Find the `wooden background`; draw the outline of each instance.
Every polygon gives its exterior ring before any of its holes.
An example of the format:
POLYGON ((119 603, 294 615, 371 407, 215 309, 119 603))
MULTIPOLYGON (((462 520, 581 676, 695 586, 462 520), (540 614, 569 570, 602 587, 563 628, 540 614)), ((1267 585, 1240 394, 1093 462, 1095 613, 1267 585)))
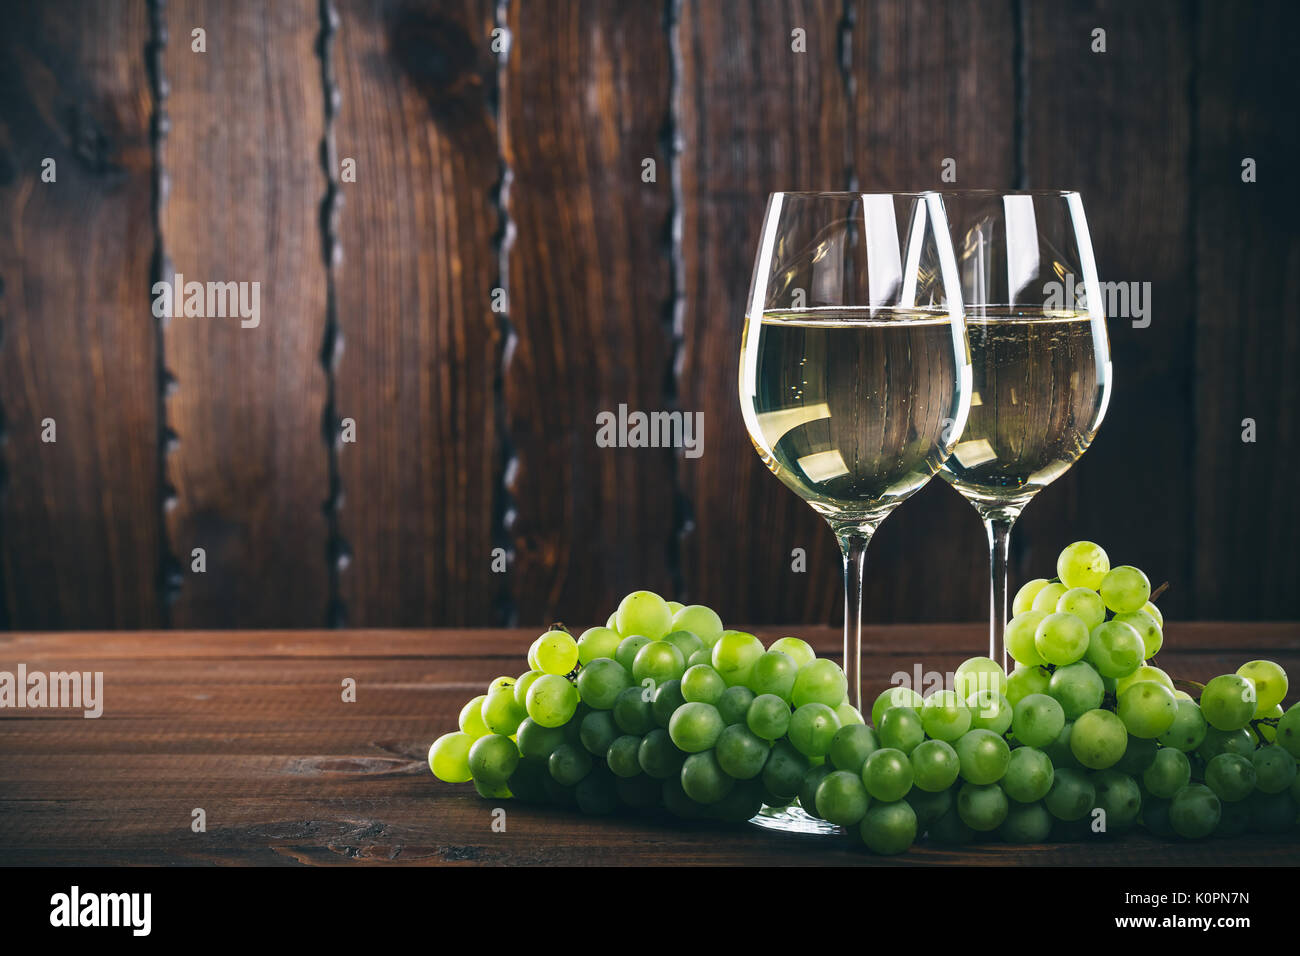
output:
MULTIPOLYGON (((762 469, 740 423, 735 382, 740 320, 766 195, 774 189, 937 188, 944 158, 956 159, 957 187, 1067 186, 1083 191, 1103 279, 1152 283, 1151 327, 1111 322, 1116 391, 1093 449, 1029 507, 1013 538, 1013 579, 1045 573, 1061 544, 1086 536, 1172 585, 1162 604, 1172 616, 1259 619, 1300 617, 1297 472, 1300 247, 1291 170, 1297 151, 1295 51, 1300 5, 1288 0, 1016 2, 816 0, 557 2, 542 0, 103 0, 0 3, 0 626, 19 629, 473 625, 599 622, 626 589, 648 586, 752 623, 833 622, 840 616, 839 553, 822 521, 762 469), (618 407, 705 411, 705 455, 595 447, 595 414, 618 407), (193 279, 261 282, 263 322, 152 318, 150 284, 176 270, 193 279), (1242 158, 1258 161, 1258 183, 1241 182, 1242 158), (807 549, 807 572, 791 571, 791 549, 807 549), (56 419, 57 443, 41 442, 42 419, 56 419), (355 421, 356 443, 339 441, 341 419, 355 421), (57 161, 57 182, 40 181, 45 157, 57 161), (356 160, 356 182, 341 182, 342 159, 356 160), (1257 442, 1240 440, 1245 417, 1257 421, 1257 442), (206 30, 206 53, 191 51, 193 28, 206 30), (1106 30, 1106 53, 1092 53, 1093 29, 1106 30), (206 572, 191 570, 193 548, 206 549, 206 572), (492 571, 495 548, 509 554, 507 572, 492 571), (642 182, 643 159, 656 160, 656 181, 642 182), (494 288, 508 292, 508 309, 492 310, 494 288)), ((985 615, 985 541, 974 511, 938 479, 886 521, 868 556, 868 620, 975 620, 985 615)))

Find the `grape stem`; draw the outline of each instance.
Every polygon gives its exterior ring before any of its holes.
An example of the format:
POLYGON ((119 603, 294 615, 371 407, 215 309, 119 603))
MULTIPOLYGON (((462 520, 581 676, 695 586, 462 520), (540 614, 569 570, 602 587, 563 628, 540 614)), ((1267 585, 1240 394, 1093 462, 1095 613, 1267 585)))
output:
POLYGON ((1157 587, 1149 596, 1149 601, 1153 602, 1170 587, 1168 580, 1157 587))

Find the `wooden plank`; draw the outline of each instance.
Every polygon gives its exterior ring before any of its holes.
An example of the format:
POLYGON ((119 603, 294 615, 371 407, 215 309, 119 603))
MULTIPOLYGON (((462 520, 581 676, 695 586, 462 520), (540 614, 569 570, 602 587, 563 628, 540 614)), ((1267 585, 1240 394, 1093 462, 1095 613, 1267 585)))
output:
POLYGON ((171 89, 167 168, 174 183, 165 209, 164 236, 174 269, 189 281, 260 283, 260 325, 245 329, 240 318, 177 318, 166 331, 166 361, 178 384, 167 403, 167 419, 180 440, 167 465, 177 500, 167 519, 172 544, 185 572, 173 614, 177 626, 298 626, 325 621, 327 601, 325 498, 327 453, 320 426, 325 400, 325 375, 319 360, 327 301, 318 207, 326 186, 319 162, 325 105, 314 47, 321 26, 316 3, 305 0, 274 4, 185 0, 167 7, 171 38, 165 61, 171 89), (195 27, 206 30, 206 53, 192 52, 190 33, 195 27), (193 548, 206 549, 206 573, 191 571, 193 548))
POLYGON ((514 517, 509 530, 515 554, 512 576, 514 612, 521 623, 595 619, 628 590, 645 587, 670 592, 675 471, 680 453, 660 448, 597 447, 596 424, 600 412, 669 410, 671 335, 664 321, 671 291, 666 241, 671 205, 670 157, 660 139, 669 111, 669 54, 661 3, 612 4, 590 1, 565 5, 510 4, 512 46, 504 103, 504 148, 513 179, 508 204, 517 235, 509 255, 511 351, 505 372, 504 399, 514 460, 511 464, 514 517), (655 182, 641 181, 645 158, 655 161, 655 182))
POLYGON ((1300 9, 1286 1, 1255 4, 1248 11, 1225 2, 1208 2, 1200 8, 1196 82, 1196 153, 1193 159, 1196 242, 1195 446, 1190 468, 1195 477, 1195 611, 1202 617, 1294 618, 1300 614, 1300 558, 1292 542, 1300 517, 1291 479, 1300 463, 1296 442, 1300 383, 1295 373, 1295 356, 1300 353, 1300 321, 1296 284, 1300 245, 1294 226, 1298 206, 1286 175, 1278 176, 1300 146, 1296 123, 1280 118, 1293 110, 1297 92, 1291 40, 1300 28, 1300 9), (1242 161, 1249 156, 1257 163, 1257 182, 1243 183, 1242 161), (1255 421, 1255 443, 1243 443, 1244 419, 1255 421))
POLYGON ((747 293, 767 197, 774 190, 844 190, 847 104, 839 62, 839 1, 684 4, 679 28, 681 56, 680 119, 684 148, 681 165, 685 302, 680 390, 682 407, 705 413, 704 455, 681 465, 680 482, 694 517, 694 530, 684 539, 683 556, 687 596, 715 608, 725 619, 830 621, 842 604, 839 552, 827 525, 768 472, 754 451, 742 421, 737 395, 737 372, 747 293), (805 549, 806 572, 792 571, 794 548, 805 549), (794 29, 804 30, 805 53, 792 50, 794 29))
POLYGON ((1069 5, 1027 4, 1025 39, 1028 56, 1027 142, 1029 185, 1040 188, 1076 188, 1082 193, 1101 281, 1150 283, 1148 327, 1134 328, 1132 318, 1110 316, 1108 325, 1115 383, 1109 409, 1093 445, 1073 468, 1031 502, 1017 525, 1019 583, 1051 567, 1061 546, 1081 537, 1102 543, 1115 563, 1136 564, 1158 582, 1172 583, 1161 605, 1176 618, 1193 614, 1192 531, 1198 520, 1192 509, 1191 451, 1198 426, 1189 407, 1192 293, 1188 166, 1191 120, 1187 101, 1192 67, 1191 7, 1177 0, 1135 4, 1114 0, 1069 5), (1092 53, 1093 29, 1105 29, 1106 53, 1092 53))
POLYGON ((152 250, 150 104, 143 52, 150 32, 143 3, 111 2, 91 6, 61 1, 9 8, 0 48, 0 206, 5 212, 0 232, 0 564, 3 569, 0 626, 39 628, 155 627, 160 621, 157 544, 161 519, 157 483, 157 386, 154 324, 149 309, 149 257, 152 250), (54 419, 57 442, 42 442, 42 420, 54 419), (55 160, 55 182, 41 181, 44 159, 55 160))
POLYGON ((339 414, 357 422, 358 442, 339 451, 345 504, 339 516, 352 558, 340 581, 349 623, 365 626, 492 623, 500 576, 492 572, 494 490, 499 480, 492 383, 497 370, 500 337, 490 295, 497 276, 492 242, 498 219, 492 192, 498 179, 496 132, 489 101, 497 63, 490 49, 493 4, 487 0, 451 0, 417 5, 351 0, 339 4, 341 23, 334 54, 343 105, 335 129, 339 157, 354 159, 357 182, 343 184, 343 260, 338 273, 338 310, 345 343, 337 369, 339 414))
MULTIPOLYGON (((1015 28, 1012 3, 956 4, 940 0, 862 4, 852 35, 852 65, 856 82, 854 118, 854 167, 863 191, 1015 187, 1016 159, 1015 28), (955 182, 942 179, 945 160, 954 160, 955 182)), ((988 620, 987 540, 977 513, 938 476, 884 522, 868 549, 864 588, 864 617, 874 621, 941 620, 988 620), (955 555, 962 573, 948 572, 955 555)))

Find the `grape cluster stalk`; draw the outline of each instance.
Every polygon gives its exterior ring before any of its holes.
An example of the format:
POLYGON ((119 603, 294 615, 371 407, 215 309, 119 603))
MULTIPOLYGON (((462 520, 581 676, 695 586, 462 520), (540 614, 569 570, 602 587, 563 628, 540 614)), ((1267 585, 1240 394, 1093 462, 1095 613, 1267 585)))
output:
POLYGON ((472 783, 482 797, 574 807, 586 814, 638 813, 742 823, 764 808, 792 806, 839 826, 877 854, 900 854, 919 841, 956 845, 990 840, 1035 843, 1116 837, 1139 826, 1160 837, 1189 839, 1293 832, 1300 821, 1300 703, 1283 710, 1289 682, 1280 665, 1256 659, 1187 693, 1153 662, 1164 641, 1164 623, 1145 573, 1131 566, 1112 567, 1100 546, 1080 540, 1061 551, 1054 578, 1030 580, 1016 593, 1005 637, 1016 666, 1010 674, 988 657, 963 661, 944 687, 924 698, 911 687, 890 687, 876 697, 868 721, 848 701, 848 684, 842 668, 796 637, 782 637, 767 647, 753 634, 727 628, 709 607, 670 602, 647 590, 628 594, 605 624, 576 637, 555 624, 531 644, 525 674, 497 678, 459 713, 459 730, 439 736, 428 752, 432 773, 445 783, 472 783))

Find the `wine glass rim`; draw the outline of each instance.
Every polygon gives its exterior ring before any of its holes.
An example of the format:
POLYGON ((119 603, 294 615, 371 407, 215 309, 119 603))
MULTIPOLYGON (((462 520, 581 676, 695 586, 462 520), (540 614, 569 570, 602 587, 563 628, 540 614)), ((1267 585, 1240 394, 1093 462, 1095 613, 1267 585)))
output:
POLYGON ((1078 190, 1053 188, 1015 189, 975 188, 945 189, 934 190, 942 196, 1032 196, 1055 197, 1070 197, 1079 196, 1078 190))
POLYGON ((778 196, 804 198, 838 198, 842 199, 855 198, 868 195, 884 195, 917 198, 940 194, 937 190, 898 191, 892 190, 779 190, 769 194, 773 197, 778 196))

